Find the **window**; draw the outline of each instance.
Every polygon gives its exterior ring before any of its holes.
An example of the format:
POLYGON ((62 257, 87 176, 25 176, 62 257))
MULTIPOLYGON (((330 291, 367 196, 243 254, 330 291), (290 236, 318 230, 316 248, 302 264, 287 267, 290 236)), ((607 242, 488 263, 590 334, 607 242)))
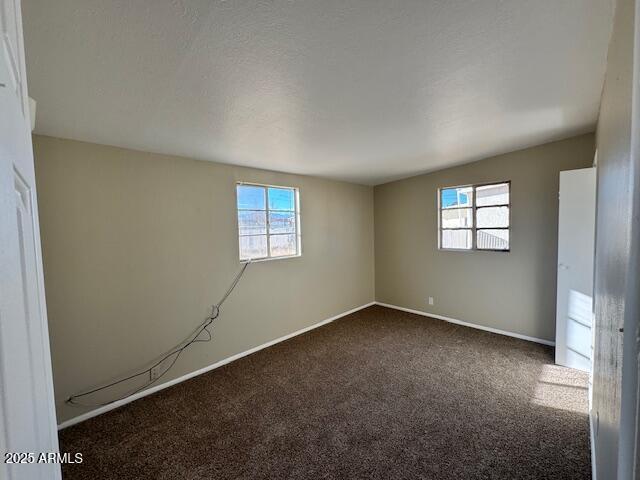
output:
POLYGON ((439 248, 455 250, 477 250, 510 251, 510 181, 501 183, 439 188, 439 248))
POLYGON ((295 188, 237 183, 237 201, 240 260, 253 260, 296 256, 300 254, 300 227, 298 190, 295 188))

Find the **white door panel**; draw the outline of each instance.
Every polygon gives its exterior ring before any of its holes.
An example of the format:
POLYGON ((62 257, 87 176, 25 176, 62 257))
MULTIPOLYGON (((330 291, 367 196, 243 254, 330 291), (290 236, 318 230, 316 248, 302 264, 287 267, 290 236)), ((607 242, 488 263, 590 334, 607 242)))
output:
POLYGON ((577 170, 560 172, 560 187, 558 243, 557 304, 556 333, 556 363, 566 366, 587 371, 591 371, 592 347, 593 291, 593 268, 595 228, 596 175, 595 167, 577 170))
MULTIPOLYGON (((19 0, 0 0, 0 146, 0 447, 4 458, 4 452, 27 453, 43 453, 58 452, 57 433, 52 381, 37 211, 36 188, 30 132, 30 124, 25 77, 20 4, 19 0)), ((46 479, 60 479, 60 467, 55 464, 6 464, 2 462, 0 466, 0 478, 19 480, 46 479)))

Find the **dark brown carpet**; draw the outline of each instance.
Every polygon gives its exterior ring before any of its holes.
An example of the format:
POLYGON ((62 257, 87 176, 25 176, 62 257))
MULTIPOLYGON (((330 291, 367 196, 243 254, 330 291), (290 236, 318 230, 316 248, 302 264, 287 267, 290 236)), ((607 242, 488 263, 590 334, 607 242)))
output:
POLYGON ((61 432, 61 449, 65 452, 83 452, 85 461, 78 465, 64 465, 64 479, 349 479, 590 479, 590 463, 586 374, 554 366, 552 348, 376 306, 372 307, 61 432))

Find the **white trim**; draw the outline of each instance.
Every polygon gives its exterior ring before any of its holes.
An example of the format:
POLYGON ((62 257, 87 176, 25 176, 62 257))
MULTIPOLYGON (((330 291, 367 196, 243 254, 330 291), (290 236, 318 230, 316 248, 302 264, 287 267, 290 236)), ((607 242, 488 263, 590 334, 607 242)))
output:
POLYGON ((370 302, 312 325, 252 348, 248 350, 231 356, 205 367, 164 383, 142 391, 124 399, 120 400, 78 416, 63 422, 58 425, 59 430, 74 425, 122 406, 149 395, 215 369, 251 354, 309 331, 324 325, 368 307, 372 306, 377 302, 370 302))
POLYGON ((423 316, 429 317, 464 326, 489 332, 512 337, 524 340, 551 346, 555 346, 555 342, 507 331, 494 328, 471 323, 465 321, 459 320, 444 316, 421 311, 375 301, 377 305, 423 316))

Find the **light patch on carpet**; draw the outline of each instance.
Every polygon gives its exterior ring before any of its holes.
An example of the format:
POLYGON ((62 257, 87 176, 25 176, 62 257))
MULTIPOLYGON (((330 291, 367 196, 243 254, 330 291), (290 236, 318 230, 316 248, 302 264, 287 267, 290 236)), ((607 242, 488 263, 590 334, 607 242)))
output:
POLYGON ((535 390, 532 403, 536 405, 579 413, 583 413, 587 411, 587 402, 586 395, 575 395, 576 390, 588 391, 588 373, 556 365, 543 365, 535 390))

